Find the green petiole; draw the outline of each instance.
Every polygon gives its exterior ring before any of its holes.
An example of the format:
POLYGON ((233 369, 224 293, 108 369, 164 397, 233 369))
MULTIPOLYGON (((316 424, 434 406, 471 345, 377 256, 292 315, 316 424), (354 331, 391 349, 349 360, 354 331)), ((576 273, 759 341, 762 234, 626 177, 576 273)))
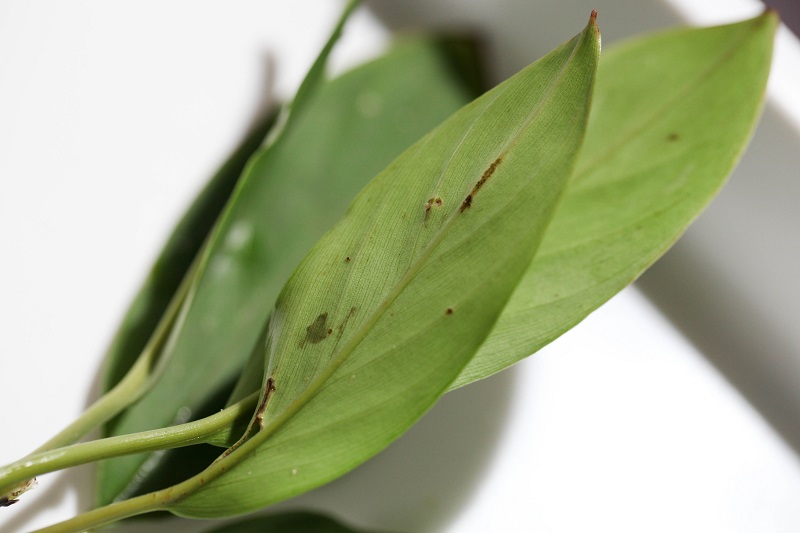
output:
POLYGON ((177 448, 204 443, 217 439, 235 424, 238 419, 249 420, 259 396, 256 392, 237 403, 211 416, 195 421, 170 427, 96 440, 33 453, 0 469, 0 494, 7 493, 23 482, 40 475, 112 457, 177 448))

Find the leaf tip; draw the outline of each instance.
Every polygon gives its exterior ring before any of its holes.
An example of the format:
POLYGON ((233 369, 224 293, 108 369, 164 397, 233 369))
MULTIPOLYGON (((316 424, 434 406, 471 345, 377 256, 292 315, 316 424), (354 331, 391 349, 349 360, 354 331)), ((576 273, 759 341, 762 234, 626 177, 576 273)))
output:
POLYGON ((780 14, 777 8, 770 6, 765 6, 761 16, 765 17, 774 16, 780 18, 780 14))
POLYGON ((600 31, 597 25, 597 19, 598 13, 596 9, 593 9, 590 14, 590 18, 587 29, 593 28, 599 41, 600 38, 600 31))
POLYGON ((763 20, 768 20, 772 23, 776 25, 780 22, 782 18, 777 8, 769 6, 766 6, 762 14, 756 18, 763 20))
POLYGON ((773 36, 777 30, 781 22, 780 12, 775 7, 767 6, 759 15, 746 21, 744 21, 740 24, 749 24, 752 30, 755 31, 764 30, 773 36))

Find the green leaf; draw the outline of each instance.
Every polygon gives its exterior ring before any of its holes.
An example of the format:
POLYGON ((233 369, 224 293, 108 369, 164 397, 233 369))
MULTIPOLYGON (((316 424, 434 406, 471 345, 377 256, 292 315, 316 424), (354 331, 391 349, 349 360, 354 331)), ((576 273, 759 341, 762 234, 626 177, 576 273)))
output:
POLYGON ((419 418, 436 401, 480 346, 531 260, 572 169, 584 132, 599 49, 599 35, 593 18, 583 33, 467 106, 405 152, 360 193, 342 221, 315 246, 288 281, 276 303, 269 328, 266 353, 268 359, 263 429, 201 474, 169 490, 173 500, 164 507, 180 516, 211 517, 247 512, 310 489, 339 476, 384 448, 419 418))
POLYGON ((209 530, 205 533, 358 533, 367 531, 353 529, 325 516, 317 514, 304 512, 293 512, 252 518, 209 530))
POLYGON ((759 113, 767 79, 777 16, 771 11, 754 19, 731 25, 702 29, 683 29, 631 40, 604 53, 599 69, 594 103, 585 143, 573 177, 540 250, 486 342, 452 386, 452 390, 497 372, 528 356, 561 335, 634 280, 675 242, 722 186, 748 142, 759 113))
MULTIPOLYGON (((171 424, 182 407, 190 408, 193 414, 220 408, 225 403, 211 405, 205 400, 235 377, 256 342, 263 323, 283 283, 312 246, 342 215, 360 188, 410 144, 476 95, 463 82, 474 70, 474 59, 454 57, 466 46, 459 41, 411 39, 396 45, 386 56, 322 85, 314 95, 309 96, 303 110, 281 139, 257 155, 247 168, 246 182, 217 234, 207 266, 199 273, 191 308, 186 314, 177 343, 173 345, 172 358, 158 386, 139 403, 126 412, 114 430, 117 435, 171 424), (241 234, 244 224, 252 224, 252 240, 243 254, 230 254, 224 242, 241 234), (224 273, 216 265, 229 265, 224 273)), ((142 479, 147 478, 139 490, 150 490, 177 482, 167 475, 179 472, 175 463, 190 464, 197 471, 209 463, 187 458, 188 448, 174 453, 176 461, 168 461, 149 476, 141 467, 147 455, 116 458, 101 464, 100 490, 102 503, 112 500, 124 490, 126 495, 135 494, 142 479)), ((239 386, 245 395, 260 389, 262 372, 256 370, 254 382, 239 386)))
MULTIPOLYGON (((269 113, 260 120, 235 151, 216 173, 194 201, 171 234, 152 269, 128 310, 106 354, 104 362, 103 391, 108 391, 121 380, 143 350, 196 257, 235 186, 247 162, 260 146, 275 121, 275 113, 269 113)), ((113 433, 113 429, 106 429, 107 433, 113 433)))
MULTIPOLYGON (((322 90, 297 130, 274 155, 271 172, 284 177, 272 183, 271 197, 304 199, 303 203, 281 212, 281 218, 296 234, 294 245, 301 238, 303 247, 290 248, 292 262, 286 265, 292 270, 311 247, 340 217, 360 189, 406 148, 462 106, 481 94, 484 89, 474 41, 458 38, 416 38, 397 41, 386 55, 335 80, 322 90), (312 145, 315 157, 304 157, 312 145)), ((264 363, 263 348, 267 333, 264 329, 230 399, 230 405, 262 387, 264 363)), ((282 283, 288 278, 289 270, 283 273, 282 283)))
MULTIPOLYGON (((249 302, 250 283, 266 264, 268 273, 273 264, 262 259, 273 250, 270 246, 276 220, 267 218, 253 203, 254 198, 261 198, 259 189, 272 176, 253 171, 260 161, 269 157, 272 148, 288 134, 323 80, 326 61, 357 1, 349 2, 325 45, 302 83, 294 100, 280 117, 263 147, 248 163, 196 264, 191 283, 168 341, 159 355, 157 380, 141 399, 118 416, 110 427, 109 436, 126 434, 185 421, 205 400, 231 384, 249 352, 266 315, 260 308, 257 298, 276 290, 274 277, 260 272, 262 283, 249 302)), ((147 459, 148 455, 134 455, 105 461, 99 464, 97 501, 100 505, 108 503, 124 492, 147 459)))

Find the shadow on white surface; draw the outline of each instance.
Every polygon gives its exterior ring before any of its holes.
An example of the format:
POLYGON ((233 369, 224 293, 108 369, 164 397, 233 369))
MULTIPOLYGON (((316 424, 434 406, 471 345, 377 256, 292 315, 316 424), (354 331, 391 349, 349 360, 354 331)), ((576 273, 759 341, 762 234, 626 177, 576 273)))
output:
POLYGON ((800 150, 800 132, 783 118, 774 105, 768 105, 752 143, 726 188, 681 241, 640 279, 639 286, 648 296, 770 423, 796 452, 800 453, 800 389, 800 331, 795 323, 800 311, 800 287, 797 276, 797 266, 800 262, 800 245, 794 235, 800 224, 797 200, 800 196, 800 150))

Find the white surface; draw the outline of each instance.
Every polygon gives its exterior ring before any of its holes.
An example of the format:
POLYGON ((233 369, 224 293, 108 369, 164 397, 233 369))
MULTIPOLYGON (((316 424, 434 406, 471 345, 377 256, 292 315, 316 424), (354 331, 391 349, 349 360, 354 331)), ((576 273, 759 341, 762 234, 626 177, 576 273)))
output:
MULTIPOLYGON (((281 96, 292 92, 320 45, 339 5, 323 0, 291 3, 235 2, 48 2, 0 1, 0 319, 1 463, 25 454, 75 417, 84 408, 110 335, 167 232, 191 197, 239 138, 270 85, 281 96)), ((326 509, 358 523, 405 531, 800 531, 800 467, 797 456, 728 382, 636 290, 628 290, 559 341, 513 371, 448 396, 422 423, 385 453, 338 482, 290 504, 326 509)), ((706 353, 778 427, 800 409, 791 393, 800 351, 794 319, 800 288, 787 272, 794 269, 795 188, 747 187, 756 178, 796 174, 799 142, 796 87, 800 61, 796 40, 781 35, 770 92, 778 102, 754 140, 753 160, 746 159, 731 188, 700 223, 653 287, 673 274, 698 283, 701 264, 729 284, 709 285, 708 302, 718 304, 732 285, 748 305, 734 299, 729 308, 742 309, 721 332, 739 328, 744 344, 758 338, 762 353, 745 353, 739 367, 706 353), (736 211, 757 214, 756 231, 725 231, 736 211), (742 257, 729 271, 718 270, 717 259, 725 267, 735 255, 742 257), (767 248, 750 257, 742 251, 761 244, 767 248), (786 353, 772 349, 777 337, 786 353), (777 156, 764 147, 783 146, 777 156), (755 386, 741 385, 754 375, 755 386)), ((496 2, 396 2, 409 14, 436 24, 436 15, 488 29, 497 72, 513 70, 569 37, 583 25, 591 7, 598 7, 606 44, 633 32, 676 24, 680 14, 705 23, 728 21, 758 11, 750 1, 681 2, 678 11, 656 2, 496 2)), ((48 476, 14 508, 0 509, 0 531, 24 531, 74 515, 80 505, 72 485, 87 489, 86 469, 67 477, 48 476)), ((377 49, 385 33, 364 13, 351 23, 338 64, 377 49)), ((705 314, 727 318, 732 310, 710 306, 705 314)))
MULTIPOLYGON (((800 467, 795 456, 747 404, 691 346, 675 332, 638 291, 625 291, 572 332, 525 364, 517 377, 518 392, 498 452, 473 501, 503 501, 503 510, 511 510, 501 531, 588 531, 709 532, 796 531, 800 522, 800 467)), ((447 531, 491 531, 500 514, 487 506, 467 507, 447 531)))

